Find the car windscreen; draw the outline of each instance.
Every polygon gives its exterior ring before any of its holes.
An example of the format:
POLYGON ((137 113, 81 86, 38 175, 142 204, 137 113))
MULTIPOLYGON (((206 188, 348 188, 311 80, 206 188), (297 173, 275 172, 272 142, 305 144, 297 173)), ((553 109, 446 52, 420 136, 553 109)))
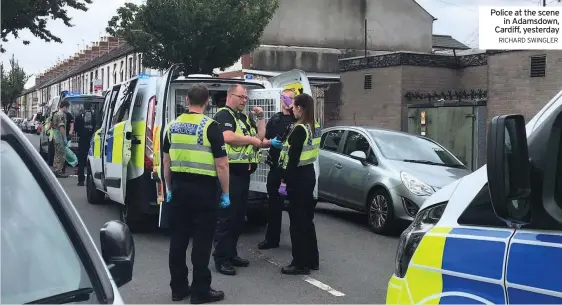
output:
POLYGON ((0 226, 1 250, 1 287, 0 291, 2 302, 8 304, 22 304, 69 292, 84 289, 90 298, 95 297, 90 291, 92 284, 86 272, 83 264, 57 214, 43 190, 18 153, 7 141, 2 140, 0 144, 0 173, 2 181, 0 188, 1 221, 0 226))
POLYGON ((455 157, 441 146, 427 139, 416 136, 380 130, 370 130, 369 132, 372 136, 382 154, 386 159, 419 163, 431 163, 439 165, 459 167, 464 165, 455 159, 455 157))

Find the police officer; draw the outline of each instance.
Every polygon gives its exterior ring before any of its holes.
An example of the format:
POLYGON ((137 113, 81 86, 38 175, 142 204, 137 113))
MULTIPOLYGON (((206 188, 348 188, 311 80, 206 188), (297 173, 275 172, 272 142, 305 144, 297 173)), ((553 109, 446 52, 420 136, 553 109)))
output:
POLYGON ((95 119, 95 115, 94 111, 92 111, 90 102, 86 101, 84 104, 84 111, 77 116, 75 120, 75 128, 79 137, 78 150, 78 186, 83 186, 85 178, 84 169, 86 165, 88 152, 90 145, 90 141, 94 132, 96 124, 95 119))
POLYGON ((313 221, 314 215, 314 200, 313 195, 316 184, 316 175, 313 163, 318 159, 320 138, 321 133, 319 124, 314 119, 314 100, 309 94, 301 94, 295 98, 293 106, 293 114, 298 119, 289 136, 284 142, 279 161, 280 165, 283 169, 283 180, 286 184, 289 201, 290 231, 293 259, 290 265, 282 268, 282 274, 310 274, 310 269, 319 270, 319 258, 315 226, 313 221))
MULTIPOLYGON (((281 149, 273 146, 269 149, 268 162, 270 169, 267 179, 268 205, 269 203, 268 222, 265 240, 258 244, 258 249, 269 249, 279 247, 281 229, 283 205, 283 200, 279 195, 279 189, 281 182, 282 169, 278 165, 281 149)), ((270 140, 283 142, 295 121, 294 117, 291 110, 292 104, 294 100, 294 90, 287 89, 282 92, 281 103, 281 111, 273 115, 266 125, 266 131, 265 138, 270 140)))
POLYGON ((162 150, 164 154, 164 178, 167 190, 167 201, 170 206, 170 224, 171 234, 169 258, 169 267, 171 278, 172 301, 179 301, 191 294, 191 304, 198 304, 224 300, 224 292, 214 290, 210 287, 212 278, 208 266, 210 258, 218 210, 229 206, 229 166, 223 136, 218 124, 203 113, 209 102, 209 92, 203 84, 195 84, 189 89, 187 97, 189 112, 181 115, 167 126, 162 150), (191 289, 188 285, 188 269, 186 263, 186 252, 190 238, 194 239, 191 257, 193 268, 193 280, 191 289), (216 182, 220 182, 222 193, 220 200, 216 182))
POLYGON ((257 165, 261 160, 261 146, 265 147, 271 141, 263 140, 265 133, 265 125, 263 109, 255 106, 252 110, 253 116, 257 117, 257 123, 242 112, 248 100, 247 89, 241 85, 237 84, 232 86, 227 90, 226 105, 218 111, 214 118, 221 125, 228 155, 228 159, 230 170, 230 196, 231 204, 230 208, 220 211, 214 240, 215 248, 214 254, 215 266, 218 272, 227 275, 236 275, 235 267, 245 267, 249 266, 249 261, 238 256, 237 249, 237 243, 242 230, 246 212, 246 205, 249 193, 250 176, 257 169, 257 165))

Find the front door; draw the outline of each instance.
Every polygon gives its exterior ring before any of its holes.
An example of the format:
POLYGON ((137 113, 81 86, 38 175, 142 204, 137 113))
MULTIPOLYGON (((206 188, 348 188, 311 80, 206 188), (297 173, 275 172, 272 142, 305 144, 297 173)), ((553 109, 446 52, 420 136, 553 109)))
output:
MULTIPOLYGON (((273 88, 291 89, 295 91, 295 96, 304 93, 312 96, 312 89, 309 82, 305 72, 301 70, 292 70, 271 78, 269 80, 273 88)), ((319 162, 317 159, 314 163, 315 170, 317 183, 316 183, 314 191, 314 198, 317 199, 318 197, 318 188, 319 166, 319 162)), ((321 130, 318 130, 319 134, 321 134, 321 130)), ((318 118, 315 119, 318 121, 318 118)))
POLYGON ((111 120, 111 127, 107 133, 107 152, 105 160, 105 164, 106 174, 105 183, 110 199, 119 203, 125 204, 125 200, 127 176, 127 169, 131 156, 132 123, 131 125, 134 96, 136 92, 136 84, 138 80, 135 78, 121 86, 114 109, 111 120))
POLYGON ((102 176, 103 172, 104 152, 104 125, 107 120, 107 116, 110 116, 109 111, 112 99, 112 92, 108 92, 105 97, 105 100, 101 110, 102 116, 102 123, 100 129, 95 131, 90 144, 89 156, 93 180, 97 188, 103 189, 102 176))
POLYGON ((409 108, 408 132, 430 138, 442 145, 448 150, 452 152, 458 159, 470 169, 474 170, 473 150, 474 146, 474 122, 475 120, 474 107, 469 106, 465 107, 446 107, 424 108, 409 108))

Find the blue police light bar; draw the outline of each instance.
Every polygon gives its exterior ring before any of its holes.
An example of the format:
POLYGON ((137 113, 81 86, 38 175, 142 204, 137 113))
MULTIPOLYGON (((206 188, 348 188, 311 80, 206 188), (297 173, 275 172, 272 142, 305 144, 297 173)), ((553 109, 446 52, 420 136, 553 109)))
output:
POLYGON ((246 73, 245 78, 249 80, 253 79, 253 75, 249 74, 247 74, 246 73))
POLYGON ((147 74, 142 73, 140 74, 139 74, 136 76, 140 79, 147 79, 151 77, 151 76, 147 74))

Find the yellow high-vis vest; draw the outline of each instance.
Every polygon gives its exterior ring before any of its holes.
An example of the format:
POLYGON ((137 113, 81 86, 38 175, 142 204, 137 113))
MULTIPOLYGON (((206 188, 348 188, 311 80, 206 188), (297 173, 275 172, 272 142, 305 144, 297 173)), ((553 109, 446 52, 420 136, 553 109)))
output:
POLYGON ((315 131, 313 135, 310 125, 306 124, 295 124, 289 135, 285 140, 280 154, 279 163, 282 168, 286 169, 288 162, 289 157, 288 153, 290 148, 290 145, 288 140, 292 132, 297 126, 301 126, 305 129, 306 133, 306 137, 301 154, 299 160, 298 167, 307 165, 312 164, 317 160, 318 156, 321 137, 321 133, 320 124, 317 122, 315 122, 315 131))
MULTIPOLYGON (((242 163, 240 164, 256 163, 256 164, 261 162, 262 158, 261 150, 254 150, 253 145, 241 146, 234 146, 226 143, 226 148, 228 156, 229 163, 242 163)), ((227 111, 231 114, 234 119, 235 125, 235 134, 242 136, 250 136, 255 137, 257 134, 257 130, 253 126, 250 121, 247 115, 245 125, 234 112, 233 110, 227 107, 223 107, 218 110, 217 114, 221 111, 227 111), (249 131, 245 126, 249 126, 249 131)))
POLYGON ((206 136, 209 125, 215 121, 203 114, 188 113, 190 114, 181 114, 178 118, 170 123, 166 131, 171 146, 169 152, 171 163, 171 172, 198 174, 210 176, 217 176, 214 157, 211 148, 211 144, 206 136))

